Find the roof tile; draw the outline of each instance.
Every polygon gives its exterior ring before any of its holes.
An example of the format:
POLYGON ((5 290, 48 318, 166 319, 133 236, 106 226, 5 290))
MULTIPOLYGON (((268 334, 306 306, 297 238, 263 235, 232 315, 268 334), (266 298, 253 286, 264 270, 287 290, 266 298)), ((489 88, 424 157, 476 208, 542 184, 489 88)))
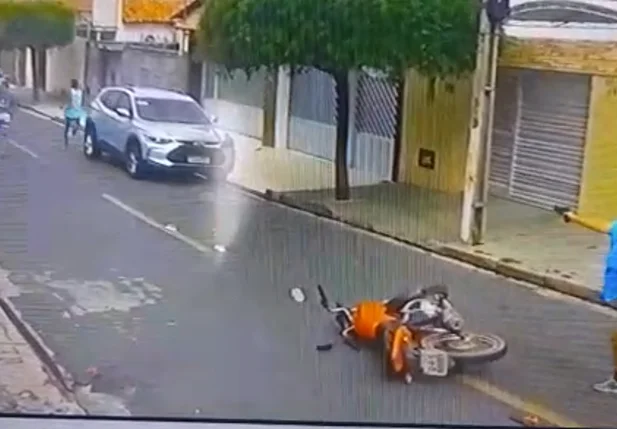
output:
POLYGON ((124 0, 123 7, 123 22, 128 23, 165 23, 170 22, 173 14, 191 2, 188 0, 124 0))

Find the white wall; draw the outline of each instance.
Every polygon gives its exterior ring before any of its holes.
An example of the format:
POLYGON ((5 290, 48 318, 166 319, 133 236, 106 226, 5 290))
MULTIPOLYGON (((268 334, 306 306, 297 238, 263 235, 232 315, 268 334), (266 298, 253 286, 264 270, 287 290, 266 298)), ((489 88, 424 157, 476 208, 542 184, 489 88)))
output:
POLYGON ((47 87, 44 89, 48 92, 58 93, 69 88, 71 79, 76 79, 82 83, 84 74, 85 58, 85 48, 86 44, 85 39, 80 38, 76 38, 72 44, 63 47, 47 49, 47 87))
POLYGON ((123 24, 118 30, 116 41, 135 43, 144 42, 144 38, 149 35, 153 35, 157 43, 174 43, 176 39, 176 30, 172 25, 156 24, 123 24))
POLYGON ((121 0, 93 0, 92 9, 92 21, 94 26, 111 27, 117 27, 121 25, 121 19, 120 12, 121 0))
POLYGON ((218 125, 223 129, 239 133, 253 138, 260 139, 263 137, 263 109, 245 105, 229 102, 224 100, 209 98, 205 98, 202 103, 205 109, 209 114, 217 116, 219 119, 218 125))
POLYGON ((144 23, 122 23, 122 0, 93 0, 93 10, 92 15, 93 25, 96 27, 116 28, 117 32, 116 37, 116 41, 121 42, 137 43, 142 42, 147 35, 153 35, 158 43, 174 43, 176 40, 176 31, 173 25, 144 23))

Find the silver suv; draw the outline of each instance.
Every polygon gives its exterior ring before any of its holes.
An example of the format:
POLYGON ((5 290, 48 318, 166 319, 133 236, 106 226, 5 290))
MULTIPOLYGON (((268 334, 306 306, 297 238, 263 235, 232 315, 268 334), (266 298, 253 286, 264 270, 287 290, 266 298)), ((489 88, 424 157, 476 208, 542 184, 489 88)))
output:
POLYGON ((222 136, 214 127, 215 119, 208 116, 201 106, 187 95, 172 91, 142 87, 127 87, 105 87, 90 105, 90 110, 86 123, 83 150, 86 157, 90 159, 96 159, 104 152, 123 161, 130 176, 137 179, 153 169, 206 174, 209 178, 225 179, 233 167, 235 156, 234 144, 229 135, 222 136))

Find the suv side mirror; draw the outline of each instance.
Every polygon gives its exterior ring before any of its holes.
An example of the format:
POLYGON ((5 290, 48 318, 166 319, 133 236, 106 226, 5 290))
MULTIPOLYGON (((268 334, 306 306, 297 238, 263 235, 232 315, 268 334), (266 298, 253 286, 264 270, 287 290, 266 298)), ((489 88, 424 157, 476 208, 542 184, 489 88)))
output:
POLYGON ((116 113, 120 116, 126 118, 131 118, 131 114, 129 110, 121 107, 116 109, 116 113))

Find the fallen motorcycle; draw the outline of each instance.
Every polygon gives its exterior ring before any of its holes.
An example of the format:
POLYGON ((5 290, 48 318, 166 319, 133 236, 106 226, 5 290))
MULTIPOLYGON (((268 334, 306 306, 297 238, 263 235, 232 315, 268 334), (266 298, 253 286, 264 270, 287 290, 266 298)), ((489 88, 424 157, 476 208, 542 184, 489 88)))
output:
POLYGON ((463 319, 450 302, 447 286, 439 285, 427 287, 410 296, 399 296, 383 301, 363 300, 348 308, 337 302, 335 306, 331 306, 323 288, 319 284, 318 291, 322 307, 334 315, 340 334, 348 345, 359 350, 359 343, 377 344, 383 352, 386 370, 389 375, 401 377, 407 383, 411 383, 418 373, 430 376, 445 377, 454 367, 461 367, 467 364, 482 364, 501 359, 507 352, 507 343, 499 336, 492 334, 477 334, 463 330, 463 319))

